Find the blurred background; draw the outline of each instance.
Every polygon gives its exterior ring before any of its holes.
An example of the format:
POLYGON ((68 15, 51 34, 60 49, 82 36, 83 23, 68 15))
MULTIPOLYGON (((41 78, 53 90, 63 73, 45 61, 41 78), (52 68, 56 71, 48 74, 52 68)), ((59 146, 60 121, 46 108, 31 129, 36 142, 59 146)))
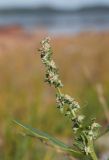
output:
MULTIPOLYGON (((91 118, 96 117, 98 122, 103 126, 103 130, 109 123, 109 43, 109 0, 28 0, 8 0, 6 1, 0 1, 0 160, 57 160, 68 160, 69 158, 64 154, 55 152, 55 150, 43 145, 40 141, 27 137, 22 137, 22 131, 11 122, 12 119, 18 119, 27 124, 44 131, 62 140, 68 144, 72 145, 72 138, 71 123, 58 112, 55 102, 55 91, 44 83, 44 68, 41 62, 40 57, 37 51, 40 45, 40 41, 46 36, 50 36, 54 54, 53 56, 60 70, 61 79, 64 84, 63 92, 67 93, 74 97, 81 105, 83 114, 91 118)), ((96 142, 96 149, 100 160, 107 160, 109 156, 109 135, 96 142)))

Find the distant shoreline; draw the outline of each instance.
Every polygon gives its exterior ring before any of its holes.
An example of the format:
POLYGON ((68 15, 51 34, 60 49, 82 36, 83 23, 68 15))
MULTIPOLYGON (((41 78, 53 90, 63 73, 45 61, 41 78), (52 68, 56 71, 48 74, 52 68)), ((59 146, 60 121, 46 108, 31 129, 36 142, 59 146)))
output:
POLYGON ((72 34, 84 32, 102 31, 106 31, 109 30, 109 6, 91 6, 89 7, 81 8, 77 10, 60 10, 53 8, 48 7, 32 8, 16 8, 18 9, 13 8, 4 10, 0 10, 0 27, 13 26, 19 26, 27 30, 31 31, 35 29, 36 30, 37 28, 37 30, 41 28, 49 33, 54 34, 72 34))
POLYGON ((109 12, 109 5, 91 5, 93 6, 89 6, 81 7, 72 9, 68 9, 64 8, 66 9, 61 8, 51 7, 44 6, 40 7, 16 7, 4 8, 0 8, 0 14, 7 14, 20 13, 18 14, 27 13, 25 14, 30 13, 28 14, 32 13, 36 13, 38 14, 43 13, 60 14, 58 13, 63 14, 73 14, 91 12, 109 12))

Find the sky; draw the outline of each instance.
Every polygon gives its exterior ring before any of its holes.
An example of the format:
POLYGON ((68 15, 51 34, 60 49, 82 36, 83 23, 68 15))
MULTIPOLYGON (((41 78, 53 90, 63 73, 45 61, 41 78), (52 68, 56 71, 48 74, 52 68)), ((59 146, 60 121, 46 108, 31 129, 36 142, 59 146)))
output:
POLYGON ((108 4, 109 6, 109 0, 3 0, 5 1, 1 0, 3 1, 0 0, 0 8, 8 7, 19 6, 17 7, 22 6, 39 6, 45 4, 43 5, 48 5, 55 6, 61 8, 66 8, 64 7, 71 8, 76 8, 87 5, 102 4, 108 4))

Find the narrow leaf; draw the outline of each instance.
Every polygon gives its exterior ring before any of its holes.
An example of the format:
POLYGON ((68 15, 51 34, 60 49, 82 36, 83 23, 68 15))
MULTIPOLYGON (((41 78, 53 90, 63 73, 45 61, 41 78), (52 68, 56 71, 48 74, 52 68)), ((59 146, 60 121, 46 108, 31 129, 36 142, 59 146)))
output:
POLYGON ((72 156, 80 158, 84 157, 84 155, 78 151, 74 150, 69 146, 65 144, 56 138, 55 138, 52 136, 48 134, 37 129, 30 127, 32 126, 25 125, 20 122, 17 120, 13 120, 13 122, 22 127, 36 137, 43 140, 48 141, 54 146, 55 146, 61 149, 62 150, 66 151, 72 154, 72 156))

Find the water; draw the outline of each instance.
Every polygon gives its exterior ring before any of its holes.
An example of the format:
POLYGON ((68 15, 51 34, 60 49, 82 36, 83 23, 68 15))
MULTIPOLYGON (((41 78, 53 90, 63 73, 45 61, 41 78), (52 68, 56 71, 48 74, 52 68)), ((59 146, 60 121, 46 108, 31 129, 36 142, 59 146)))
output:
POLYGON ((31 29, 35 28, 37 28, 36 29, 41 27, 48 31, 48 32, 58 34, 71 34, 79 32, 90 31, 104 31, 109 30, 109 12, 88 12, 86 13, 65 13, 61 14, 57 13, 52 14, 48 13, 44 14, 27 13, 23 13, 5 14, 0 14, 0 26, 19 25, 27 29, 33 30, 31 29))

